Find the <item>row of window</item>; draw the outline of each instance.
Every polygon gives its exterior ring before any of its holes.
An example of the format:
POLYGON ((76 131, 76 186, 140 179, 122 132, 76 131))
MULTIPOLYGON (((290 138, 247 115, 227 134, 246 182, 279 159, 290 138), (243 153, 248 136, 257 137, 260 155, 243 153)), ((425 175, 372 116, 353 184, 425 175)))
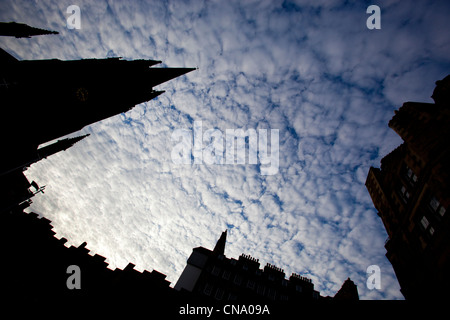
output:
MULTIPOLYGON (((435 196, 432 196, 428 204, 429 208, 432 212, 437 214, 441 217, 443 217, 445 213, 446 210, 441 204, 435 196)), ((411 186, 415 185, 418 179, 417 175, 406 165, 405 164, 404 172, 404 176, 411 186)), ((408 189, 405 185, 401 185, 400 190, 400 194, 404 202, 407 203, 411 195, 408 189)))
MULTIPOLYGON (((256 290, 257 294, 263 296, 266 294, 268 298, 274 300, 278 298, 282 301, 288 301, 288 296, 284 294, 280 294, 279 297, 277 291, 273 289, 267 288, 263 285, 258 285, 256 290)), ((206 283, 203 292, 205 295, 209 296, 213 295, 214 298, 218 300, 222 300, 225 294, 225 290, 219 287, 214 291, 214 287, 211 283, 206 283)), ((236 300, 237 296, 233 293, 229 293, 226 300, 236 300)), ((250 285, 254 288, 255 284, 254 282, 250 285)), ((247 283, 250 284, 250 281, 247 283)))
MULTIPOLYGON (((434 235, 438 223, 444 216, 446 212, 446 209, 441 203, 434 195, 430 195, 430 196, 425 204, 426 205, 421 207, 424 209, 423 213, 418 220, 423 231, 430 236, 434 235)), ((412 169, 405 165, 402 170, 402 176, 407 185, 401 184, 398 192, 400 197, 405 204, 407 204, 411 197, 410 188, 415 186, 418 180, 417 176, 412 170, 412 169)))
MULTIPOLYGON (((217 266, 213 266, 211 273, 211 274, 215 276, 219 276, 221 272, 221 268, 217 266)), ((226 280, 229 280, 231 276, 231 271, 227 270, 224 270, 222 274, 222 278, 226 280)), ((241 277, 237 274, 234 279, 235 284, 240 285, 241 283, 241 277)), ((268 278, 268 279, 272 281, 275 281, 275 277, 269 273, 268 278)), ((259 276, 263 273, 262 272, 259 268, 255 272, 256 275, 259 276)), ((282 281, 282 285, 286 287, 288 282, 285 278, 282 281)), ((245 264, 243 267, 244 270, 248 270, 248 268, 245 264)))
MULTIPOLYGON (((410 168, 406 165, 404 165, 402 177, 408 182, 409 186, 413 187, 417 184, 418 179, 417 175, 413 172, 411 168, 410 168)), ((411 195, 406 186, 402 184, 400 188, 400 195, 402 199, 405 204, 408 202, 411 195)))
MULTIPOLYGON (((263 296, 267 293, 267 297, 273 300, 288 301, 289 299, 288 295, 284 294, 279 294, 275 289, 267 288, 263 285, 258 285, 256 290, 257 294, 263 296)), ((203 291, 205 295, 210 296, 213 294, 214 298, 221 301, 224 297, 226 292, 225 289, 219 287, 214 291, 214 287, 211 283, 206 283, 203 291)), ((237 295, 230 292, 227 296, 227 300, 237 300, 237 295)), ((317 291, 313 291, 313 296, 312 294, 313 299, 319 299, 319 294, 317 291)), ((297 285, 296 290, 302 293, 302 287, 299 285, 297 285)))
POLYGON ((435 227, 431 221, 431 219, 435 223, 441 219, 445 215, 446 211, 446 209, 440 202, 436 197, 432 196, 430 200, 427 205, 428 211, 432 213, 432 216, 428 215, 423 215, 420 220, 420 223, 426 233, 428 233, 432 237, 435 232, 435 227))
MULTIPOLYGON (((252 290, 254 290, 256 286, 256 282, 255 281, 250 279, 251 280, 247 280, 246 284, 246 288, 248 288, 252 290)), ((238 274, 236 274, 233 280, 233 283, 237 285, 241 285, 243 281, 243 278, 238 274)), ((226 280, 230 280, 231 274, 230 270, 225 270, 222 275, 222 278, 226 280)), ((261 285, 258 285, 257 292, 259 294, 264 294, 265 286, 261 285)), ((303 291, 303 287, 299 284, 296 284, 295 289, 296 291, 300 293, 303 291)), ((282 285, 283 287, 287 287, 289 282, 285 279, 282 280, 282 285)), ((220 275, 219 274, 218 271, 214 272, 214 270, 220 269, 214 266, 212 274, 216 276, 220 275)))

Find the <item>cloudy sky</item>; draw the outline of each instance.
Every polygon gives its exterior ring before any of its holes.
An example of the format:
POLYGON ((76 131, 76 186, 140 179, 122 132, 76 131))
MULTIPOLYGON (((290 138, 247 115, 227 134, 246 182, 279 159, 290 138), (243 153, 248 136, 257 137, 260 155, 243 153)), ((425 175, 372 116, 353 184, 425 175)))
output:
POLYGON ((387 125, 395 110, 407 101, 430 102, 435 81, 450 73, 450 44, 448 26, 450 4, 443 1, 316 1, 180 1, 6 1, 0 0, 0 20, 21 22, 36 27, 56 30, 61 34, 22 39, 1 37, 0 46, 20 59, 72 59, 120 56, 126 59, 156 59, 171 67, 195 67, 199 69, 155 88, 167 92, 152 101, 138 105, 131 111, 91 125, 70 136, 90 133, 89 137, 68 150, 32 166, 26 173, 28 178, 46 186, 46 194, 35 196, 31 210, 51 220, 58 237, 66 237, 74 247, 86 241, 91 252, 106 256, 111 268, 123 268, 131 261, 138 270, 159 270, 174 286, 194 246, 212 248, 222 232, 228 228, 227 256, 237 258, 242 252, 260 259, 262 266, 269 262, 284 269, 288 276, 293 272, 310 277, 321 295, 334 295, 349 276, 356 284, 362 299, 403 299, 394 273, 385 255, 384 243, 387 236, 364 185, 370 165, 379 167, 380 159, 402 142, 387 125), (177 142, 170 139, 177 129, 192 132, 195 121, 202 121, 203 132, 210 129, 225 133, 227 129, 279 130, 279 171, 272 175, 261 175, 262 164, 177 164, 172 161, 171 153, 177 142), (375 3, 381 8, 381 30, 368 30, 366 7, 375 3), (366 285, 368 265, 380 265, 382 286, 380 290, 369 290, 366 285), (81 29, 68 30, 66 8, 74 3, 81 8, 81 29))

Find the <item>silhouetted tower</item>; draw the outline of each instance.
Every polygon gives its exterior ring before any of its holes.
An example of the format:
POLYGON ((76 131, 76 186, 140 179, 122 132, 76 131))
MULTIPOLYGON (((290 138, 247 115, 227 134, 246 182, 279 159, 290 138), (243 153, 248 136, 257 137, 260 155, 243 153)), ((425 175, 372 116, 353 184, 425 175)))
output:
POLYGON ((221 235, 214 248, 213 251, 216 254, 220 254, 224 255, 226 242, 227 230, 225 230, 221 235))
POLYGON ((16 155, 16 157, 11 157, 14 161, 1 168, 3 170, 0 174, 0 213, 6 211, 10 211, 16 208, 23 210, 31 204, 31 198, 36 194, 40 192, 44 192, 45 187, 40 187, 34 180, 30 183, 23 173, 29 166, 58 152, 63 151, 71 147, 79 141, 87 137, 89 135, 84 135, 76 137, 63 139, 34 151, 27 154, 16 155), (19 167, 16 163, 20 163, 19 167))
POLYGON ((3 164, 0 168, 0 177, 14 170, 18 170, 25 171, 30 165, 58 152, 63 151, 71 147, 76 143, 90 135, 88 134, 76 137, 63 139, 49 145, 43 147, 36 150, 23 150, 24 152, 16 154, 13 156, 2 159, 3 164))
POLYGON ((22 23, 11 22, 5 23, 7 22, 0 22, 0 36, 13 36, 17 38, 30 38, 31 36, 42 35, 54 34, 58 34, 58 32, 32 27, 22 23))
POLYGON ((14 152, 28 148, 35 149, 41 144, 80 130, 85 126, 96 122, 128 111, 138 104, 151 100, 164 92, 153 90, 155 86, 194 70, 193 68, 151 68, 151 66, 162 62, 154 60, 142 60, 128 61, 116 58, 63 61, 55 59, 47 60, 19 61, 2 50, 0 57, 0 77, 3 82, 0 88, 0 100, 2 104, 3 120, 8 122, 8 126, 4 125, 0 126, 0 139, 7 152, 14 152))

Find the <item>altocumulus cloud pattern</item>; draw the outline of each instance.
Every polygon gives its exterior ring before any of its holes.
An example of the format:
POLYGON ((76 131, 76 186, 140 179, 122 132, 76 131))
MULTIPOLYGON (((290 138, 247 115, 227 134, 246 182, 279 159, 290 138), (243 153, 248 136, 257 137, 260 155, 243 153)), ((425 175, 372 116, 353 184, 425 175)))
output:
POLYGON ((245 252, 284 269, 286 273, 297 272, 311 278, 322 295, 334 295, 348 276, 354 281, 362 299, 402 299, 397 280, 384 254, 385 232, 364 185, 370 165, 378 167, 380 159, 400 144, 401 140, 386 124, 404 101, 429 101, 435 81, 447 75, 450 68, 450 46, 447 21, 450 5, 442 1, 380 1, 376 4, 381 8, 381 29, 369 30, 366 26, 368 2, 322 1, 181 1, 77 1, 81 11, 81 29, 66 29, 68 1, 1 1, 0 21, 14 21, 58 31, 60 36, 25 39, 0 39, 1 46, 20 59, 72 59, 120 56, 126 59, 158 59, 169 65, 200 68, 192 73, 160 86, 166 93, 125 113, 84 128, 81 133, 91 136, 72 148, 33 165, 25 174, 31 179, 47 185, 46 194, 36 197, 31 208, 51 220, 58 237, 66 237, 71 245, 77 246, 86 240, 89 250, 107 257, 111 267, 124 268, 128 262, 136 263, 136 269, 160 270, 175 284, 193 247, 212 245, 223 230, 228 229, 227 256, 236 257, 245 252), (171 159, 172 133, 177 129, 191 130, 195 121, 202 121, 203 129, 275 129, 279 130, 279 172, 274 175, 260 175, 260 165, 174 164, 171 159), (381 271, 381 290, 368 290, 366 268, 377 264, 381 271))

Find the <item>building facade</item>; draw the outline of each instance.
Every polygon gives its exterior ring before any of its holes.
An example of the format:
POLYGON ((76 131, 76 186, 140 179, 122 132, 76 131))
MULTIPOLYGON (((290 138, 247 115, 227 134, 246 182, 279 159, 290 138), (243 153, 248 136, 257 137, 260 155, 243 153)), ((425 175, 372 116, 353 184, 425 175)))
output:
MULTIPOLYGON (((284 270, 268 263, 261 270, 259 260, 245 254, 240 255, 238 259, 227 258, 224 253, 227 231, 223 232, 214 249, 210 250, 203 247, 194 248, 185 268, 175 286, 175 290, 188 292, 202 299, 214 299, 220 301, 253 301, 262 302, 285 301, 290 303, 298 301, 314 301, 332 298, 320 296, 319 292, 315 290, 311 279, 294 273, 286 280, 284 270)), ((350 294, 343 295, 345 300, 359 300, 356 286, 348 279, 354 287, 350 294)), ((348 291, 346 285, 344 290, 348 291)))
POLYGON ((406 299, 438 298, 448 296, 450 261, 450 222, 448 210, 450 206, 450 142, 450 76, 437 82, 432 97, 436 103, 405 102, 388 124, 403 140, 402 144, 381 160, 381 169, 371 167, 365 184, 388 234, 385 246, 387 251, 386 255, 393 267, 399 282, 402 293, 406 299))

